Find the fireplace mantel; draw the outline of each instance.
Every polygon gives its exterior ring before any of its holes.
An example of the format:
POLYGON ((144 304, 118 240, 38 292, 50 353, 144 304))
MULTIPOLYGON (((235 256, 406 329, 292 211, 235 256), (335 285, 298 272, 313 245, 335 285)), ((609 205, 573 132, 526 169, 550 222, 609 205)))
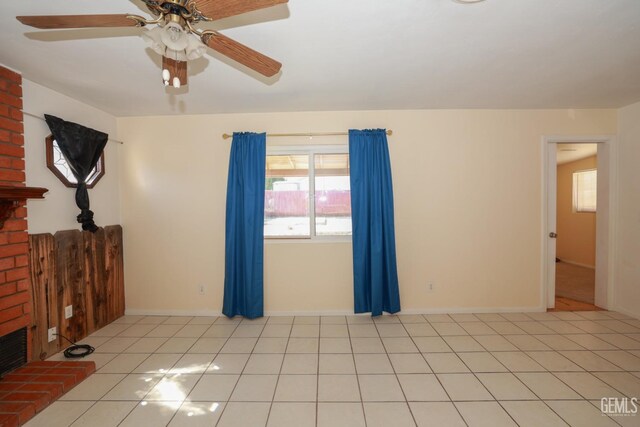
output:
POLYGON ((4 223, 19 206, 19 203, 28 199, 44 199, 44 194, 49 190, 45 188, 35 187, 14 187, 0 186, 0 229, 4 228, 4 223))

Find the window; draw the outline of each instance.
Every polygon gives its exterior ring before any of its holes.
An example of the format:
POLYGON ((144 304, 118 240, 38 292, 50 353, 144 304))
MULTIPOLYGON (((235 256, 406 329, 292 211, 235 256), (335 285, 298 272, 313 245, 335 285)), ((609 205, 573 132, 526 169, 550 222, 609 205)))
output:
POLYGON ((351 207, 349 165, 349 158, 346 146, 339 147, 322 147, 314 149, 300 148, 269 150, 266 161, 265 208, 264 233, 266 238, 320 238, 330 236, 351 236, 351 207))
POLYGON ((573 173, 573 208, 574 212, 596 212, 597 198, 597 170, 592 170, 577 171, 573 173))
MULTIPOLYGON (((47 166, 66 187, 77 187, 77 180, 73 174, 56 141, 51 134, 45 139, 46 147, 46 158, 47 166)), ((98 181, 103 177, 105 173, 104 154, 103 152, 98 163, 87 178, 87 188, 93 188, 98 181)))

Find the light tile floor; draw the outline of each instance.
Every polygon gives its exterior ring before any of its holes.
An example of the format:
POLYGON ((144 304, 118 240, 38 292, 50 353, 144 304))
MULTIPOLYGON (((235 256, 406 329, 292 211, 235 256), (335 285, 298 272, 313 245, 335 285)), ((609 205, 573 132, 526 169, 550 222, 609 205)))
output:
POLYGON ((610 417, 600 414, 601 397, 640 397, 640 321, 615 312, 399 315, 374 318, 359 316, 303 317, 274 317, 255 320, 206 317, 125 316, 82 341, 96 347, 96 352, 87 358, 96 362, 98 371, 28 423, 28 427, 89 426, 216 426, 220 427, 463 426, 640 426, 640 416, 610 417))

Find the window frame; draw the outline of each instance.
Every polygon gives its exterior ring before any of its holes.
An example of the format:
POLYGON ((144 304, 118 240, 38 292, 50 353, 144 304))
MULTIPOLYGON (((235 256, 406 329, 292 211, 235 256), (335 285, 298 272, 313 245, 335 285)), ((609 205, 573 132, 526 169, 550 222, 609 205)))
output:
MULTIPOLYGON (((46 163, 47 167, 61 182, 66 188, 77 188, 79 184, 70 182, 66 176, 54 165, 54 152, 53 143, 55 139, 53 135, 50 135, 45 138, 46 156, 46 163)), ((101 179, 105 174, 105 154, 104 150, 96 166, 97 172, 94 179, 91 184, 87 184, 87 189, 92 189, 101 179)))
POLYGON ((352 240, 352 234, 348 235, 316 235, 315 189, 315 154, 349 154, 349 149, 348 144, 322 144, 320 145, 281 145, 267 146, 266 156, 290 155, 305 154, 309 155, 309 188, 310 236, 263 236, 265 243, 350 243, 352 240))
POLYGON ((577 170, 572 173, 572 212, 579 214, 597 214, 597 168, 591 168, 589 169, 585 169, 577 170), (595 209, 591 210, 579 209, 578 203, 579 197, 579 190, 576 185, 577 177, 580 174, 586 173, 589 172, 596 172, 596 189, 595 187, 596 195, 596 205, 595 209))

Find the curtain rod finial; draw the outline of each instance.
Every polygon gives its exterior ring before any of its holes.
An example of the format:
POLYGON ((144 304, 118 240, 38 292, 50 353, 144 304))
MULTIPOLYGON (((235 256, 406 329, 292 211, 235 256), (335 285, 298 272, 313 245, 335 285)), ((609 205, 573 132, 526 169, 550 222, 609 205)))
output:
POLYGON ((231 135, 224 133, 222 136, 223 139, 228 139, 232 138, 232 135, 231 135))

